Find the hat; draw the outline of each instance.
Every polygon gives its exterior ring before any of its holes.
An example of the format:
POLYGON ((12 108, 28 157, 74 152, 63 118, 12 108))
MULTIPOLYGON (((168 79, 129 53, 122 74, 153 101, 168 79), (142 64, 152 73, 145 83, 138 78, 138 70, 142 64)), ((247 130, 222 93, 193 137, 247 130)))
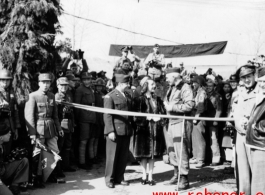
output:
POLYGON ((231 75, 229 78, 229 82, 238 82, 238 80, 239 80, 237 75, 235 74, 231 75))
POLYGON ((98 78, 97 80, 96 78, 95 85, 98 86, 105 86, 105 83, 103 79, 102 78, 98 78))
POLYGON ((75 74, 70 73, 66 74, 65 78, 66 77, 68 80, 74 80, 75 76, 73 75, 75 74))
POLYGON ((116 82, 121 83, 128 83, 130 79, 130 76, 129 75, 121 74, 115 74, 115 76, 116 82))
POLYGON ((91 71, 90 73, 92 76, 92 78, 96 79, 97 77, 97 72, 95 71, 91 71))
POLYGON ((217 75, 216 77, 222 80, 223 80, 223 77, 221 75, 217 75))
POLYGON ((69 85, 69 81, 68 81, 67 77, 61 77, 57 79, 57 86, 60 85, 69 85))
POLYGON ((227 80, 222 82, 224 86, 225 85, 227 85, 225 84, 230 85, 230 80, 229 79, 227 80))
POLYGON ((190 75, 190 79, 191 79, 196 76, 197 76, 199 75, 195 73, 191 73, 190 75))
POLYGON ((80 81, 80 78, 78 77, 76 77, 72 80, 75 81, 80 81))
POLYGON ((265 74, 265 67, 260 67, 257 71, 258 76, 257 74, 258 78, 259 78, 264 76, 265 74))
POLYGON ((40 82, 41 81, 52 81, 52 75, 48 73, 43 73, 39 74, 38 78, 40 82))
POLYGON ((87 72, 83 72, 82 74, 81 72, 81 79, 92 79, 92 75, 91 74, 87 72))
POLYGON ((3 70, 0 70, 0 79, 4 79, 7 80, 12 79, 12 76, 10 71, 5 69, 1 69, 3 70))
POLYGON ((201 76, 196 76, 192 78, 192 81, 197 83, 202 86, 203 85, 205 84, 205 79, 201 76))
POLYGON ((137 87, 140 85, 139 82, 138 78, 134 78, 136 79, 133 79, 132 84, 132 86, 137 87))
POLYGON ((155 44, 154 47, 161 47, 157 44, 155 44))
POLYGON ((166 74, 173 73, 180 73, 181 71, 179 67, 173 67, 175 68, 170 68, 166 69, 166 74))
POLYGON ((180 66, 184 66, 184 63, 182 62, 181 61, 180 66))
POLYGON ((206 83, 207 85, 210 84, 214 84, 215 86, 215 82, 211 79, 208 79, 206 83))
POLYGON ((248 75, 252 73, 255 73, 255 69, 256 67, 252 65, 247 64, 242 66, 236 71, 236 74, 240 77, 242 77, 248 75))
POLYGON ((128 52, 128 47, 127 46, 123 46, 121 49, 122 52, 128 52))

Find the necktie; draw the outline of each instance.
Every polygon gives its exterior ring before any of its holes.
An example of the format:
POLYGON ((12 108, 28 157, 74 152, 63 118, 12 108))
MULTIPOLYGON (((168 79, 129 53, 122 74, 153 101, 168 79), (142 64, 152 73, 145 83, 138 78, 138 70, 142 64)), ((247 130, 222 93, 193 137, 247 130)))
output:
POLYGON ((170 87, 167 97, 168 102, 170 98, 172 92, 173 86, 170 86, 170 87))

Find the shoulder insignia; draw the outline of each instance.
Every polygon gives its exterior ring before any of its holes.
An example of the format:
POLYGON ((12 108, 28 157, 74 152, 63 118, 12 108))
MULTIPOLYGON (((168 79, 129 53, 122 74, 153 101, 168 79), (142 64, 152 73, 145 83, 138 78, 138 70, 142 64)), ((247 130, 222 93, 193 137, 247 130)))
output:
POLYGON ((220 97, 220 100, 222 100, 222 97, 220 97))
POLYGON ((202 95, 199 96, 199 101, 204 101, 204 96, 202 95))
POLYGON ((108 95, 103 96, 103 98, 109 98, 111 97, 107 94, 108 95))

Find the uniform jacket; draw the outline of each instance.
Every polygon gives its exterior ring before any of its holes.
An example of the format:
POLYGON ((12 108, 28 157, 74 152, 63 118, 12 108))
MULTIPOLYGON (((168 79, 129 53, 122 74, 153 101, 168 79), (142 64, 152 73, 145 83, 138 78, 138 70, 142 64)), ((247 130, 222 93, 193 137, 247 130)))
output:
MULTIPOLYGON (((99 92, 100 91, 95 91, 95 106, 98 107, 103 108, 104 106, 104 95, 101 91, 99 92)), ((97 112, 96 115, 96 121, 98 125, 104 125, 103 114, 104 113, 101 113, 97 112)))
POLYGON ((256 99, 257 87, 255 84, 250 90, 246 90, 242 91, 238 97, 238 100, 235 106, 233 115, 235 120, 235 127, 238 132, 242 134, 246 134, 246 130, 241 126, 241 121, 243 117, 250 117, 251 113, 252 110, 255 104, 256 99))
MULTIPOLYGON (((164 101, 166 101, 171 105, 173 106, 173 110, 169 112, 166 113, 169 115, 178 115, 182 116, 185 115, 189 116, 191 111, 193 108, 195 104, 193 97, 193 93, 191 87, 187 84, 182 81, 182 82, 177 85, 179 86, 173 86, 171 92, 171 88, 169 88, 165 97, 164 101)), ((170 122, 180 122, 183 120, 175 119, 170 119, 170 122)))
MULTIPOLYGON (((85 105, 91 106, 95 106, 95 100, 94 91, 90 88, 88 88, 83 85, 82 85, 76 90, 75 95, 75 100, 74 98, 75 103, 85 105)), ((81 109, 76 109, 75 111, 76 115, 76 119, 78 123, 96 123, 96 113, 94 112, 89 111, 81 109)))
MULTIPOLYGON (((63 132, 69 133, 74 131, 74 112, 73 108, 60 104, 57 103, 58 109, 58 115, 59 121, 61 125, 61 128, 65 131, 63 132)), ((71 93, 71 91, 67 91, 67 93, 66 94, 60 93, 56 93, 55 98, 56 101, 62 101, 70 103, 73 103, 73 97, 71 93)))
POLYGON ((4 162, 5 158, 4 160, 5 154, 4 146, 2 145, 0 145, 0 180, 3 175, 4 175, 5 171, 5 164, 4 162))
POLYGON ((19 118, 18 109, 17 100, 13 91, 11 90, 0 89, 0 103, 1 103, 5 101, 9 103, 9 107, 7 110, 6 108, 2 109, 0 107, 0 128, 8 128, 13 132, 17 129, 21 127, 19 118))
POLYGON ((35 135, 40 138, 52 138, 55 136, 57 136, 59 131, 61 131, 61 126, 59 122, 58 115, 58 109, 55 101, 55 97, 53 93, 49 92, 48 91, 46 95, 40 90, 34 92, 29 94, 29 99, 26 103, 25 108, 25 118, 28 131, 29 135, 35 135))
POLYGON ((251 112, 250 116, 246 133, 246 143, 252 146, 255 146, 260 148, 265 149, 265 99, 263 98, 264 99, 260 102, 259 102, 256 104, 251 112))
POLYGON ((147 57, 144 63, 146 66, 147 66, 149 62, 153 60, 157 62, 157 63, 160 68, 158 69, 160 69, 165 66, 164 54, 160 54, 150 53, 147 57))
MULTIPOLYGON (((130 117, 129 117, 125 115, 120 115, 104 114, 104 121, 105 125, 104 134, 107 135, 112 132, 115 132, 117 135, 122 136, 129 136, 132 134, 131 123, 130 117)), ((128 93, 124 93, 127 94, 124 96, 120 91, 115 88, 115 89, 106 95, 104 99, 104 108, 114 109, 116 110, 129 111, 131 110, 131 106, 130 98, 128 93)))

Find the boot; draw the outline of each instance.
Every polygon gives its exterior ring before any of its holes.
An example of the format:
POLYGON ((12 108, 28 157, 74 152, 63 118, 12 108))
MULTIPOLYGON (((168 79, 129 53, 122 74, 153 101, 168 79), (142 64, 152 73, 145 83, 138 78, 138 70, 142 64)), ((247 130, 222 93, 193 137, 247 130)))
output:
POLYGON ((165 185, 176 185, 178 181, 178 175, 179 174, 175 175, 168 181, 163 184, 165 185))
POLYGON ((34 188, 45 188, 45 186, 43 182, 42 177, 41 175, 38 175, 39 163, 40 158, 40 154, 37 155, 32 158, 32 183, 34 188))
POLYGON ((188 177, 187 175, 180 175, 179 187, 178 190, 176 186, 175 190, 177 191, 177 190, 181 191, 179 190, 185 190, 189 188, 189 184, 188 177))

